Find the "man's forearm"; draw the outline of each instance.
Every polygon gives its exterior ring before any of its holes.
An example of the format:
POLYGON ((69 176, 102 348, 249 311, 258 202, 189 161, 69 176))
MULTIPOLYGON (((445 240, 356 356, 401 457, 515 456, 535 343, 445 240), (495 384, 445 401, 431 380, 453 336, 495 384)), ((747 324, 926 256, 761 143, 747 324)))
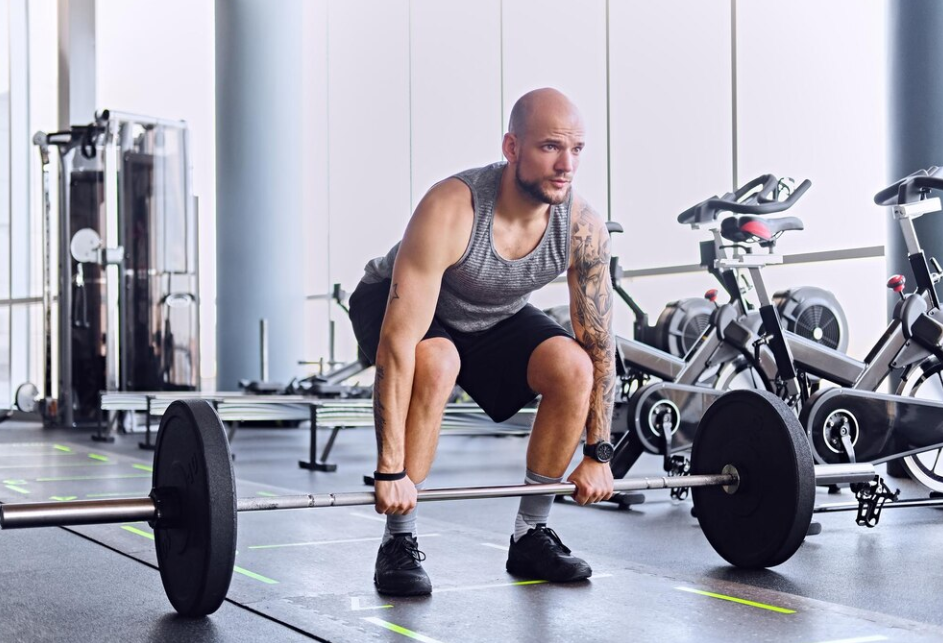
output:
POLYGON ((583 331, 580 342, 593 363, 594 379, 586 425, 587 443, 593 444, 602 441, 608 441, 610 437, 611 425, 615 394, 615 343, 612 329, 611 308, 605 304, 612 300, 603 293, 596 304, 591 303, 581 307, 582 313, 583 331))
POLYGON ((591 394, 586 426, 587 442, 594 443, 609 439, 615 392, 615 343, 613 331, 613 293, 609 271, 610 254, 609 247, 609 236, 600 219, 588 206, 584 205, 576 215, 576 231, 573 242, 573 264, 568 278, 571 289, 571 313, 577 338, 590 357, 594 371, 594 385, 591 394))
POLYGON ((593 344, 596 348, 595 353, 589 353, 594 365, 594 383, 590 398, 589 410, 586 427, 587 443, 594 444, 601 441, 609 441, 614 403, 616 378, 615 371, 613 338, 611 332, 605 337, 597 337, 593 344))
POLYGON ((397 472, 405 469, 405 423, 407 415, 415 367, 415 350, 411 351, 394 348, 390 349, 381 344, 377 357, 374 391, 374 415, 377 446, 377 470, 384 472, 397 472))

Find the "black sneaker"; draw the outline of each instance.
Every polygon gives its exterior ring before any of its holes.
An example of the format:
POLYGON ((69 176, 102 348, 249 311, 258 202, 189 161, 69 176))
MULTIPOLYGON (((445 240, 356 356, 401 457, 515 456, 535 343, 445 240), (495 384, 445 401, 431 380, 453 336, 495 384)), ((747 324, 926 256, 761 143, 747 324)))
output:
POLYGON ((411 533, 398 533, 380 546, 376 560, 374 582, 379 593, 387 595, 406 596, 429 595, 432 590, 431 581, 421 565, 421 561, 425 560, 425 554, 419 550, 416 538, 411 533))
POLYGON ((584 580, 590 577, 592 573, 591 567, 583 560, 571 555, 571 550, 562 543, 558 535, 544 524, 540 524, 531 529, 516 542, 512 535, 506 569, 510 574, 554 582, 568 582, 584 580))

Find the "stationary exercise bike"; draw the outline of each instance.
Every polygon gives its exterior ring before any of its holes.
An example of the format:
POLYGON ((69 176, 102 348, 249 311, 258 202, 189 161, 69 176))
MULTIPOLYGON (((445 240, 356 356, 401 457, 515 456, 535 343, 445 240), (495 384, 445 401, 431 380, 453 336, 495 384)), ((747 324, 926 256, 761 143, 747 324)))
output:
MULTIPOLYGON (((779 234, 803 227, 795 217, 762 220, 750 215, 726 219, 721 234, 739 249, 732 257, 715 260, 716 269, 740 265, 750 269, 760 301, 761 328, 750 328, 736 321, 728 325, 727 333, 742 336, 754 349, 753 369, 767 385, 795 408, 808 433, 816 460, 821 463, 868 461, 875 464, 903 458, 905 465, 918 481, 935 490, 943 489, 943 477, 939 465, 940 448, 943 444, 943 380, 940 375, 943 356, 943 326, 935 284, 940 278, 939 264, 925 257, 913 226, 913 218, 941 210, 940 198, 928 198, 931 189, 943 190, 943 170, 931 168, 905 178, 879 193, 875 199, 881 205, 896 203, 893 214, 902 227, 917 284, 915 292, 904 294, 904 280, 899 276, 892 277, 887 286, 902 296, 889 325, 863 363, 785 330, 777 310, 766 291, 761 272, 762 266, 781 261, 777 256, 751 253, 748 243, 756 241, 766 245, 779 234), (875 392, 893 371, 903 371, 903 382, 896 396, 875 392), (813 392, 807 385, 810 374, 843 386, 813 392), (927 398, 913 400, 900 394, 908 391, 915 397, 923 390, 927 398)), ((683 462, 683 456, 676 456, 678 451, 686 450, 693 435, 690 425, 681 423, 671 443, 663 443, 659 452, 683 462)))
MULTIPOLYGON (((679 221, 696 229, 708 229, 712 234, 712 240, 701 244, 702 263, 719 282, 731 299, 728 303, 718 306, 712 315, 708 327, 685 358, 679 359, 635 341, 617 337, 617 371, 623 383, 613 420, 613 433, 626 430, 617 443, 611 466, 615 477, 623 477, 644 451, 663 454, 667 472, 684 467, 682 461, 674 457, 675 451, 689 448, 698 422, 707 408, 724 390, 747 387, 776 390, 776 364, 758 361, 752 339, 762 326, 762 318, 747 301, 738 273, 750 261, 757 261, 751 251, 726 238, 730 232, 723 215, 731 211, 759 219, 764 215, 782 212, 792 207, 812 184, 807 180, 786 195, 781 181, 772 175, 763 175, 752 180, 734 192, 705 200, 679 215, 679 221), (663 381, 649 383, 653 376, 663 381)), ((801 220, 790 217, 775 225, 777 236, 788 229, 802 229, 801 220)), ((761 279, 754 287, 766 289, 761 279)))
POLYGON ((928 259, 920 246, 913 219, 941 211, 940 197, 930 197, 933 190, 943 190, 943 168, 931 167, 910 175, 878 193, 874 198, 876 205, 893 206, 893 215, 901 227, 916 285, 914 292, 906 293, 903 276, 893 276, 887 286, 900 295, 889 326, 879 342, 866 358, 864 367, 850 388, 821 391, 805 403, 800 418, 809 434, 817 460, 823 463, 862 460, 877 463, 901 459, 901 464, 915 480, 937 492, 943 491, 943 469, 940 458, 943 435, 943 322, 936 285, 943 272, 935 258, 928 259), (901 382, 894 395, 879 394, 874 390, 893 371, 901 371, 901 382))

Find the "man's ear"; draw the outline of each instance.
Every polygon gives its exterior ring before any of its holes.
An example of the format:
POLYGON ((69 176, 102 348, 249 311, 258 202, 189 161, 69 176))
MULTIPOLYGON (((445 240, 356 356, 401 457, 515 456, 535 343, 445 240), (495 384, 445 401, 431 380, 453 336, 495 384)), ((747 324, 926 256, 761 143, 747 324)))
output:
POLYGON ((517 136, 507 132, 504 136, 502 143, 502 150, 505 157, 509 163, 516 163, 519 152, 519 142, 517 136))

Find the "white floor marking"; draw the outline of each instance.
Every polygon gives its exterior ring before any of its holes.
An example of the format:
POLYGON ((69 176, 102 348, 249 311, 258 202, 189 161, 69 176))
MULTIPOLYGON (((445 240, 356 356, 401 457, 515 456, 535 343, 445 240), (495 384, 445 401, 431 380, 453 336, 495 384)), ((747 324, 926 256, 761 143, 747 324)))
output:
POLYGON ((368 514, 354 511, 349 513, 350 515, 356 517, 376 521, 386 523, 386 518, 382 516, 374 514, 368 514))
MULTIPOLYGON (((268 545, 263 545, 249 546, 249 550, 270 549, 291 547, 314 546, 363 542, 374 542, 379 543, 381 536, 375 536, 371 537, 321 541, 317 541, 268 545)), ((440 534, 435 533, 431 534, 421 534, 420 538, 429 538, 441 536, 440 534)))
MULTIPOLYGON (((518 581, 506 583, 499 583, 447 588, 435 588, 433 593, 438 594, 448 592, 453 592, 468 591, 497 588, 519 586, 526 586, 538 584, 547 584, 549 581, 539 580, 533 580, 529 581, 518 581)), ((612 574, 595 574, 590 578, 595 579, 612 577, 612 574)))
POLYGON ((825 641, 820 643, 871 643, 889 640, 888 637, 881 635, 875 635, 871 636, 859 637, 825 641))
POLYGON ((381 609, 386 609, 391 608, 394 606, 390 604, 377 605, 371 606, 361 606, 360 599, 359 597, 351 597, 351 611, 359 611, 381 609))

